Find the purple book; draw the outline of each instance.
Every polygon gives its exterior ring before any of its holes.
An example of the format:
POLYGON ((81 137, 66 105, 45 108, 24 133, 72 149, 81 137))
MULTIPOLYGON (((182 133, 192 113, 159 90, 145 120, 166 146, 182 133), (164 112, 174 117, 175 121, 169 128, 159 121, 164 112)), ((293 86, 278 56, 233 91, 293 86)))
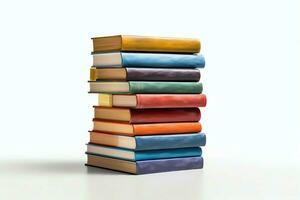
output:
POLYGON ((87 166, 99 167, 109 169, 135 174, 144 174, 164 172, 171 171, 185 170, 194 169, 198 169, 203 168, 203 158, 199 156, 178 158, 164 159, 151 160, 137 161, 136 162, 125 160, 94 155, 88 154, 87 157, 88 157, 87 162, 87 166))

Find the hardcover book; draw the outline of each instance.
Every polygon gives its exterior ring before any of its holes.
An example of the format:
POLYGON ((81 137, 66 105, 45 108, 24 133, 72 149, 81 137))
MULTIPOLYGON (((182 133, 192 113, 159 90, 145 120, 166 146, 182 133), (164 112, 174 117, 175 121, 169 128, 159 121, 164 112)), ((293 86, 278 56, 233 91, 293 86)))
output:
POLYGON ((155 108, 182 108, 201 107, 205 107, 207 102, 206 94, 143 94, 127 95, 109 94, 99 93, 98 96, 98 105, 104 107, 125 107, 141 109, 146 108, 144 109, 155 108))
POLYGON ((161 93, 159 94, 166 93, 202 93, 203 88, 202 83, 196 82, 164 82, 140 81, 118 82, 108 82, 102 81, 104 82, 96 81, 90 81, 90 93, 113 93, 118 94, 122 93, 126 94, 149 93, 161 93))
POLYGON ((201 111, 197 108, 176 108, 154 109, 139 109, 123 108, 119 108, 111 107, 113 108, 103 107, 98 107, 94 106, 94 118, 97 119, 122 121, 134 124, 137 123, 144 123, 167 122, 188 122, 199 121, 201 116, 201 111))
POLYGON ((127 53, 121 52, 115 52, 111 53, 93 54, 93 67, 113 67, 117 68, 124 67, 132 68, 130 67, 137 68, 141 67, 144 68, 199 68, 203 68, 205 65, 205 60, 203 55, 189 54, 184 54, 150 53, 139 53, 125 52, 127 53))
POLYGON ((130 161, 119 159, 93 155, 87 154, 87 166, 90 166, 103 168, 135 174, 144 174, 164 172, 181 170, 198 169, 203 168, 203 158, 199 156, 189 157, 178 158, 162 159, 151 160, 135 161, 130 161))
POLYGON ((152 150, 136 151, 132 150, 106 146, 93 144, 87 144, 87 154, 91 154, 96 155, 108 157, 134 161, 145 160, 163 159, 170 158, 188 157, 195 156, 201 156, 202 152, 201 148, 197 147, 184 148, 168 149, 152 150))
POLYGON ((199 39, 189 38, 161 37, 157 37, 126 35, 113 35, 115 36, 97 37, 92 38, 93 42, 93 51, 96 52, 120 51, 132 51, 155 52, 170 52, 191 53, 196 53, 200 51, 201 45, 199 39))
POLYGON ((195 133, 177 134, 157 135, 135 136, 128 136, 112 134, 90 131, 90 143, 117 147, 139 151, 140 150, 145 150, 166 149, 181 148, 192 147, 205 146, 206 142, 206 135, 203 133, 195 133))
POLYGON ((173 68, 167 69, 169 68, 98 68, 92 67, 90 70, 90 80, 93 81, 109 80, 126 81, 192 81, 196 82, 200 80, 200 72, 198 69, 194 69, 186 68, 188 69, 173 68))
POLYGON ((200 123, 198 122, 184 122, 162 123, 157 123, 139 124, 119 123, 121 122, 98 120, 94 119, 93 122, 93 131, 103 132, 115 134, 127 135, 131 136, 140 135, 170 134, 181 133, 188 133, 201 132, 202 127, 200 123))

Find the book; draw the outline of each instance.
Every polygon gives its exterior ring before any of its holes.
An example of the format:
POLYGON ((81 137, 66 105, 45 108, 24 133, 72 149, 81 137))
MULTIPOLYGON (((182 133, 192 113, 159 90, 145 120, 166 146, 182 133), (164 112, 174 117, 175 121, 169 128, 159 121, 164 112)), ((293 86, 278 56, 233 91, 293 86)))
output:
POLYGON ((90 131, 90 143, 104 145, 109 146, 113 146, 127 149, 138 150, 145 150, 164 149, 181 148, 192 147, 205 146, 206 142, 206 135, 203 133, 193 133, 179 134, 157 135, 133 136, 134 137, 121 135, 112 134, 90 131))
POLYGON ((98 105, 104 107, 127 107, 140 109, 147 108, 178 108, 201 107, 205 107, 207 102, 206 94, 140 94, 128 95, 120 94, 122 95, 116 94, 109 94, 99 93, 98 96, 98 105))
POLYGON ((135 161, 130 161, 119 159, 111 158, 100 156, 93 155, 87 154, 87 166, 99 167, 119 171, 121 171, 133 174, 144 174, 164 172, 173 171, 184 170, 195 169, 199 169, 203 168, 203 158, 199 156, 189 157, 178 158, 162 159, 151 160, 135 161))
POLYGON ((201 156, 202 152, 201 148, 197 147, 184 148, 168 149, 151 150, 137 151, 119 148, 93 144, 87 144, 87 152, 85 153, 96 155, 127 160, 135 161, 142 160, 149 160, 158 159, 173 158, 186 157, 197 156, 201 156))
POLYGON ((111 93, 118 94, 122 93, 126 94, 149 93, 202 93, 203 88, 202 83, 198 82, 163 82, 141 81, 136 81, 120 82, 90 81, 90 93, 111 93))
POLYGON ((194 69, 186 68, 188 69, 172 68, 116 68, 100 68, 90 67, 90 80, 93 81, 109 80, 126 81, 192 81, 196 82, 200 80, 200 72, 198 69, 194 69))
POLYGON ((124 123, 112 121, 98 120, 94 119, 93 122, 93 131, 103 132, 115 134, 135 136, 136 135, 147 135, 164 134, 187 133, 201 132, 202 127, 200 123, 198 122, 184 122, 162 123, 158 123, 138 124, 134 124, 124 123))
POLYGON ((205 68, 205 60, 203 55, 199 54, 200 55, 194 54, 179 54, 157 53, 148 53, 118 52, 114 52, 112 53, 103 53, 93 54, 93 66, 98 68, 103 67, 113 67, 117 68, 126 67, 131 68, 129 67, 140 68, 138 67, 147 68, 156 68, 154 67, 161 68, 205 68))
POLYGON ((139 123, 144 123, 167 122, 188 122, 199 121, 201 116, 201 112, 200 112, 199 108, 175 108, 153 109, 142 109, 122 108, 110 107, 112 108, 104 107, 94 106, 94 118, 97 119, 121 121, 127 122, 132 124, 139 123))
POLYGON ((128 35, 113 35, 115 36, 97 37, 92 38, 93 42, 93 51, 96 52, 120 51, 142 51, 149 52, 147 51, 156 52, 171 52, 196 53, 200 51, 201 44, 198 39, 190 38, 161 37, 140 36, 128 35))

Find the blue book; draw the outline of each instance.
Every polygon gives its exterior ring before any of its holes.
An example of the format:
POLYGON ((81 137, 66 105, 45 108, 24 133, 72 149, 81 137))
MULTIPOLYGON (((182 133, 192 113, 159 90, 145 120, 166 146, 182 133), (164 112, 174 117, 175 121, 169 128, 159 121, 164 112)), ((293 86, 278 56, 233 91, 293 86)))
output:
POLYGON ((187 157, 178 158, 162 159, 150 160, 134 161, 130 161, 119 159, 106 157, 89 154, 87 156, 87 161, 86 165, 89 166, 109 169, 119 171, 125 172, 133 174, 144 174, 164 172, 173 171, 184 170, 199 169, 203 168, 203 157, 199 156, 187 157))
POLYGON ((119 52, 109 53, 93 54, 93 67, 118 67, 137 68, 141 67, 146 68, 202 68, 205 66, 205 60, 202 54, 198 54, 200 55, 194 54, 180 54, 158 53, 136 53, 128 52, 130 53, 119 52))
POLYGON ((192 147, 205 146, 206 142, 206 135, 203 133, 198 133, 176 134, 157 135, 137 136, 134 137, 121 135, 102 133, 91 131, 90 134, 90 143, 116 147, 129 149, 138 151, 143 150, 167 149, 192 147))
POLYGON ((175 149, 169 149, 153 150, 137 151, 120 148, 93 144, 87 144, 87 154, 98 155, 108 157, 134 161, 147 160, 161 159, 174 158, 185 157, 200 156, 202 155, 202 151, 200 147, 181 148, 175 149))

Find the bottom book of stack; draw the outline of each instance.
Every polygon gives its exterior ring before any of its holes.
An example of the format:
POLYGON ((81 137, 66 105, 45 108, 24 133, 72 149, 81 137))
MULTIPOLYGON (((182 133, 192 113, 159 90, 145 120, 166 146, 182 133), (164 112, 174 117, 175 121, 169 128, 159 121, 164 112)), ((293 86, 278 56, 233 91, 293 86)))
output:
POLYGON ((120 135, 114 135, 96 132, 91 131, 90 134, 90 143, 87 144, 87 165, 89 166, 105 168, 135 174, 143 174, 192 169, 198 169, 203 168, 202 150, 199 146, 204 146, 206 142, 206 137, 204 133, 173 134, 167 135, 133 136, 135 137, 120 135))
POLYGON ((198 169, 203 168, 203 159, 201 156, 187 157, 180 158, 160 159, 153 160, 131 161, 125 160, 95 155, 88 154, 88 160, 87 165, 89 166, 105 168, 135 174, 143 174, 163 172, 172 171, 184 170, 193 169, 198 169))

